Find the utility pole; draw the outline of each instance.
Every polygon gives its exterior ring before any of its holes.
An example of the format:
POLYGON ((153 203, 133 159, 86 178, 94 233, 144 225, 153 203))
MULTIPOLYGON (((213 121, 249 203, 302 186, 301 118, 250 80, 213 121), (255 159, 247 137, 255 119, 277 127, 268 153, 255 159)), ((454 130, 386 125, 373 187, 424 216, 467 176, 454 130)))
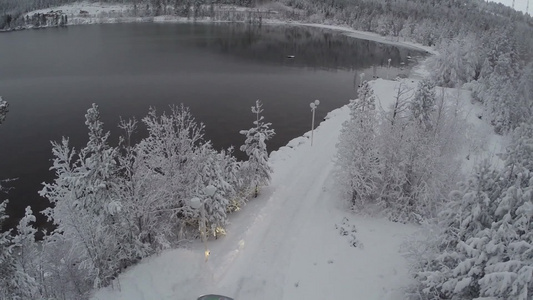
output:
POLYGON ((310 105, 312 112, 312 125, 311 142, 311 147, 313 144, 313 139, 314 129, 315 111, 317 107, 320 103, 320 101, 318 100, 313 101, 315 102, 310 103, 310 105))

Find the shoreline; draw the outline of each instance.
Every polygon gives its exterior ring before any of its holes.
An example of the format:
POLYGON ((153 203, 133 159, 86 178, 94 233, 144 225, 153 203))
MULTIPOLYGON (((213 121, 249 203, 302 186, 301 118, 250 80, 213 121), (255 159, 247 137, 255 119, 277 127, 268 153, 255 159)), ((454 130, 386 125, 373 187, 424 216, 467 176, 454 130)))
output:
MULTIPOLYGON (((394 37, 386 36, 381 36, 375 33, 356 30, 346 26, 303 22, 289 20, 273 19, 268 18, 262 19, 260 23, 244 20, 240 21, 230 20, 213 20, 209 17, 196 19, 171 15, 160 15, 162 16, 142 17, 70 17, 70 21, 68 25, 54 26, 47 26, 33 27, 27 26, 23 28, 17 28, 9 30, 0 30, 0 33, 12 32, 26 30, 38 30, 83 25, 106 24, 154 23, 165 24, 163 23, 180 24, 231 24, 248 24, 256 26, 298 26, 311 27, 339 32, 349 37, 403 48, 423 52, 428 55, 424 59, 416 63, 409 71, 408 78, 420 79, 428 75, 427 67, 426 63, 428 58, 439 53, 431 47, 407 41, 400 41, 398 36, 394 41, 394 37)), ((38 10, 25 14, 29 15, 40 11, 38 10)))
MULTIPOLYGON (((312 27, 331 30, 341 32, 347 36, 359 39, 377 42, 383 44, 395 46, 424 52, 428 54, 436 54, 437 52, 431 47, 404 40, 402 42, 400 37, 386 36, 382 36, 376 33, 358 30, 342 25, 332 24, 326 21, 325 23, 315 23, 296 21, 290 19, 261 17, 250 20, 246 19, 240 20, 214 20, 210 17, 195 18, 172 15, 146 16, 121 16, 113 17, 112 14, 124 14, 131 13, 133 8, 124 4, 79 2, 70 4, 27 12, 23 16, 28 16, 39 13, 44 13, 55 10, 64 11, 69 20, 65 27, 76 25, 107 24, 130 23, 203 23, 238 23, 258 25, 283 25, 312 27), (80 16, 73 12, 89 12, 90 16, 80 16)), ((225 6, 218 12, 261 13, 278 15, 284 9, 291 9, 288 7, 260 7, 252 8, 236 6, 225 6)), ((9 30, 0 30, 0 33, 5 32, 18 31, 28 29, 39 29, 59 27, 62 26, 50 25, 35 27, 27 25, 21 28, 16 28, 9 30)))

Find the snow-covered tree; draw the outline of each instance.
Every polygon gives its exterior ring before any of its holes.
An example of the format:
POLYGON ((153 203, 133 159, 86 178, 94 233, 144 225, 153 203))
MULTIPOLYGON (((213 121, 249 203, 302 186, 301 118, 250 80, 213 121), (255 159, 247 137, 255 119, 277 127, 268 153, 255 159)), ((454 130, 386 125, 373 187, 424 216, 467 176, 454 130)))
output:
MULTIPOLYGON (((32 299, 36 296, 38 289, 36 281, 31 275, 31 269, 33 266, 29 264, 32 257, 32 252, 35 248, 33 239, 35 231, 29 224, 34 218, 30 210, 22 220, 20 224, 17 228, 20 232, 16 236, 12 236, 11 230, 0 233, 0 299, 13 299, 17 300, 32 299)), ((8 201, 4 201, 0 206, 0 229, 3 222, 7 217, 5 210, 8 201)))
POLYGON ((468 35, 463 35, 450 39, 443 40, 438 46, 438 54, 432 57, 429 63, 431 67, 433 80, 439 85, 449 87, 459 87, 463 84, 478 79, 481 68, 483 62, 481 58, 482 53, 478 50, 480 46, 481 42, 473 33, 468 35))
POLYGON ((411 101, 410 106, 411 116, 418 126, 422 127, 424 131, 431 131, 433 127, 433 113, 435 110, 436 100, 435 85, 433 81, 429 79, 422 79, 419 83, 413 98, 411 101))
POLYGON ((212 147, 210 143, 205 143, 200 149, 197 157, 198 161, 199 174, 197 178, 198 182, 198 196, 204 200, 203 203, 205 209, 206 229, 215 236, 217 228, 224 228, 227 221, 227 214, 229 203, 229 198, 234 192, 234 187, 228 181, 227 183, 221 163, 220 158, 225 159, 224 155, 221 158, 216 151, 212 147), (205 189, 209 186, 215 189, 215 194, 211 196, 204 193, 205 189))
POLYGON ((242 163, 238 161, 233 154, 233 147, 228 148, 230 149, 223 150, 217 154, 218 158, 217 160, 222 174, 222 177, 225 183, 224 188, 226 196, 229 201, 227 209, 230 211, 237 211, 243 206, 246 200, 245 189, 243 186, 244 181, 241 175, 241 167, 242 163))
POLYGON ((197 123, 188 109, 183 106, 171 106, 171 113, 157 114, 155 109, 151 109, 148 115, 142 120, 148 130, 148 136, 135 145, 131 145, 131 137, 136 127, 136 121, 122 121, 119 126, 126 131, 121 143, 122 154, 119 159, 122 170, 121 186, 122 210, 128 217, 124 220, 127 230, 122 231, 126 246, 140 257, 168 248, 185 238, 196 236, 196 226, 200 220, 200 211, 192 202, 192 198, 199 198, 205 206, 207 225, 210 232, 215 232, 226 224, 230 201, 234 201, 237 208, 242 204, 237 193, 241 185, 239 164, 232 155, 231 150, 216 152, 210 142, 204 142, 203 124, 197 123), (212 197, 207 197, 204 191, 207 186, 213 186, 217 193, 212 197))
POLYGON ((436 250, 432 256, 416 264, 416 276, 419 281, 419 292, 429 299, 530 299, 533 295, 533 222, 533 163, 533 125, 524 124, 515 130, 512 144, 504 155, 505 165, 502 170, 493 170, 486 164, 481 165, 474 176, 462 185, 461 189, 450 194, 449 203, 439 218, 439 225, 442 229, 437 238, 429 248, 436 250))
POLYGON ((25 211, 25 215, 19 222, 16 228, 17 232, 13 240, 15 244, 19 263, 23 270, 26 272, 32 267, 32 260, 34 259, 36 250, 35 247, 35 235, 37 231, 33 226, 36 220, 30 207, 28 206, 25 211))
POLYGON ((118 162, 121 168, 121 175, 118 183, 121 202, 121 211, 124 216, 122 229, 119 234, 123 245, 123 249, 128 253, 133 262, 138 259, 145 257, 153 253, 157 247, 154 247, 154 241, 155 231, 160 230, 157 226, 157 222, 150 210, 155 206, 152 200, 158 196, 158 193, 154 192, 151 186, 153 182, 152 174, 148 172, 144 163, 143 157, 137 154, 138 149, 132 142, 133 136, 137 128, 137 122, 134 118, 130 120, 121 120, 118 127, 125 131, 120 140, 118 162))
POLYGON ((404 169, 406 158, 405 154, 409 148, 408 138, 409 112, 409 104, 413 93, 413 89, 408 87, 404 82, 399 82, 396 92, 394 102, 390 108, 381 112, 378 117, 381 121, 377 128, 376 144, 379 154, 379 171, 381 174, 381 182, 377 191, 376 198, 378 204, 392 220, 404 220, 404 218, 398 216, 403 214, 401 208, 406 206, 402 203, 408 202, 403 191, 406 181, 405 171, 404 169))
POLYGON ((203 143, 203 124, 197 123, 188 108, 182 106, 171 106, 171 112, 158 115, 155 109, 150 109, 149 115, 142 119, 148 130, 148 137, 142 140, 135 147, 135 157, 133 178, 136 185, 136 198, 132 199, 135 203, 130 205, 138 219, 143 241, 153 245, 157 249, 162 249, 171 246, 170 242, 176 239, 176 234, 183 231, 187 224, 197 220, 199 214, 190 205, 190 199, 196 196, 197 188, 195 184, 198 176, 199 162, 196 158, 203 143))
POLYGON ((524 69, 519 81, 516 102, 514 105, 515 110, 513 112, 516 117, 515 122, 519 124, 522 122, 527 122, 527 120, 531 120, 533 117, 533 62, 530 62, 524 69))
POLYGON ((1 96, 0 99, 0 124, 2 124, 4 122, 6 115, 8 111, 8 106, 9 106, 7 101, 3 100, 1 96))
POLYGON ((438 97, 433 89, 429 89, 430 84, 420 83, 418 89, 414 92, 403 82, 399 82, 395 99, 390 108, 386 108, 378 116, 380 121, 377 127, 376 144, 379 166, 380 182, 376 191, 376 202, 391 220, 405 222, 420 222, 427 218, 434 217, 442 201, 442 193, 447 194, 459 169, 459 165, 456 159, 457 152, 463 143, 465 127, 464 121, 458 111, 457 102, 451 101, 450 96, 444 93, 438 97), (427 105, 428 101, 434 105, 427 105))
POLYGON ((521 70, 521 64, 517 47, 517 41, 513 37, 509 29, 505 29, 488 36, 486 42, 487 46, 485 57, 478 82, 473 87, 473 98, 481 102, 484 106, 486 119, 490 121, 497 133, 504 134, 520 125, 521 122, 527 121, 523 114, 526 110, 521 106, 525 104, 520 100, 519 89, 521 70))
POLYGON ((52 168, 56 173, 56 178, 53 183, 47 183, 39 193, 53 203, 53 207, 47 209, 43 212, 57 227, 55 231, 69 241, 71 246, 70 254, 78 260, 77 265, 82 268, 87 270, 89 279, 95 287, 106 286, 121 268, 125 258, 121 252, 121 245, 117 244, 116 233, 120 224, 121 201, 118 196, 118 182, 117 149, 108 145, 109 132, 104 133, 103 127, 97 105, 93 104, 86 114, 86 122, 89 132, 89 140, 86 146, 77 153, 69 147, 67 137, 60 143, 52 142, 54 159, 52 168))
MULTIPOLYGON (((13 296, 17 290, 17 286, 12 282, 12 276, 17 272, 14 252, 14 245, 12 241, 11 230, 7 230, 9 231, 0 232, 0 296, 3 300, 13 296)), ((7 204, 7 200, 0 204, 0 224, 1 226, 7 217, 5 210, 7 204)))
POLYGON ((270 181, 270 174, 272 173, 272 169, 268 161, 268 154, 266 142, 274 136, 275 132, 273 129, 270 129, 271 123, 267 123, 263 122, 264 117, 260 114, 263 112, 261 101, 257 100, 255 106, 251 107, 252 113, 256 114, 256 119, 253 123, 255 126, 248 130, 241 130, 240 133, 246 136, 245 144, 240 147, 241 151, 245 152, 249 159, 242 166, 246 173, 245 178, 248 182, 248 186, 252 188, 254 197, 258 196, 260 186, 268 184, 270 181))
POLYGON ((358 91, 358 99, 350 101, 350 119, 344 123, 341 132, 337 146, 338 151, 337 156, 338 175, 339 181, 351 203, 357 209, 362 209, 365 205, 373 203, 379 179, 379 161, 375 139, 376 137, 375 129, 376 125, 375 96, 372 89, 367 81, 364 81, 358 91))

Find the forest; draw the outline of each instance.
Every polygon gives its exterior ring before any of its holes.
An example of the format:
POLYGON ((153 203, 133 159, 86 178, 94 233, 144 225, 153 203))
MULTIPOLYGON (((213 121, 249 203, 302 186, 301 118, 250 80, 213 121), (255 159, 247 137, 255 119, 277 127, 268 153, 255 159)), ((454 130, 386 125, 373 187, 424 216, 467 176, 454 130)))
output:
MULTIPOLYGON (((476 298, 531 299, 533 289, 533 18, 498 4, 481 1, 363 0, 282 0, 290 9, 281 18, 315 23, 334 24, 376 33, 400 41, 410 41, 435 48, 439 52, 430 59, 431 73, 415 90, 398 89, 393 107, 386 113, 377 110, 373 91, 369 83, 361 83, 357 99, 350 101, 350 120, 344 124, 339 141, 337 158, 339 187, 353 210, 362 212, 375 206, 393 222, 419 224, 430 233, 409 249, 416 283, 407 295, 415 299, 472 299, 476 298), (459 147, 466 142, 461 134, 465 125, 453 106, 444 103, 438 87, 462 88, 469 90, 484 112, 480 118, 492 125, 497 134, 508 136, 511 141, 507 150, 500 154, 501 166, 481 161, 469 176, 463 175, 456 157, 459 147)), ((248 155, 248 160, 240 163, 232 154, 233 149, 218 151, 203 136, 204 126, 195 120, 186 107, 174 106, 167 112, 150 111, 142 120, 125 120, 120 123, 123 133, 119 147, 108 144, 110 133, 104 132, 97 104, 87 110, 88 143, 81 149, 70 148, 68 138, 53 143, 53 166, 57 179, 45 184, 41 192, 54 206, 42 212, 32 212, 29 207, 16 229, 0 233, 0 299, 85 299, 92 289, 112 284, 117 275, 143 258, 180 245, 181 241, 222 235, 229 215, 259 193, 261 187, 268 184, 272 170, 268 163, 267 140, 275 134, 270 124, 264 121, 261 103, 257 102, 251 109, 256 119, 250 129, 241 131, 244 142, 240 149, 248 155), (34 213, 44 213, 56 227, 35 242, 34 213), (147 129, 148 136, 135 143, 133 138, 139 125, 147 129)), ((25 21, 23 13, 72 2, 64 0, 9 0, 0 2, 0 28, 8 29, 25 21)), ((124 1, 151 15, 170 14, 187 15, 206 1, 172 0, 124 1)), ((0 98, 0 124, 9 119, 8 103, 0 98)), ((261 1, 228 1, 211 2, 255 7, 261 1)), ((5 219, 6 200, 0 206, 0 222, 5 219)))

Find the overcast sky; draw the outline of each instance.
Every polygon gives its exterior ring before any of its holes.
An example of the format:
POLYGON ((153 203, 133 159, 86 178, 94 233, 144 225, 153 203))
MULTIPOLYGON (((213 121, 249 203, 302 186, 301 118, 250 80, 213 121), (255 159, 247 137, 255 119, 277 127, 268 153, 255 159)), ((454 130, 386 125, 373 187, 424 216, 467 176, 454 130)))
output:
MULTIPOLYGON (((527 2, 529 0, 515 0, 515 9, 519 11, 526 12, 527 2)), ((501 3, 510 7, 512 7, 512 4, 513 0, 496 0, 492 2, 496 2, 501 3)), ((530 0, 529 13, 532 14, 533 7, 533 0, 530 0)))

